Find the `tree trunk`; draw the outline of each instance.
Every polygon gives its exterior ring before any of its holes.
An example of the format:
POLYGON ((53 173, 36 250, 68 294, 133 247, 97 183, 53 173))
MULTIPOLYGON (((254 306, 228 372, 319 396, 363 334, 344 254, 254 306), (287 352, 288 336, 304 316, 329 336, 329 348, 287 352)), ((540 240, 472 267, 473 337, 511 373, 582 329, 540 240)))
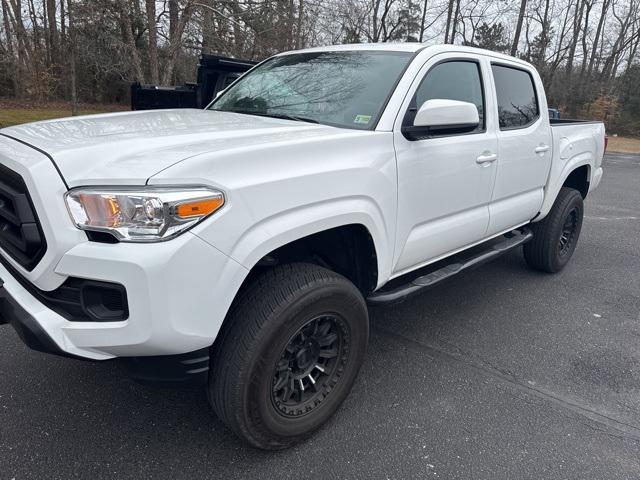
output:
POLYGON ((546 0, 545 5, 545 10, 543 20, 543 39, 542 44, 540 48, 540 52, 538 61, 537 65, 538 69, 543 67, 546 56, 546 52, 550 42, 549 29, 549 18, 550 0, 546 0))
POLYGON ((422 43, 423 41, 424 34, 425 28, 425 24, 427 8, 428 0, 424 0, 420 27, 419 42, 422 43))
POLYGON ((136 81, 143 83, 145 82, 145 76, 142 67, 142 65, 137 47, 133 34, 133 29, 128 7, 126 0, 118 0, 118 4, 120 12, 120 21, 124 37, 125 43, 130 51, 133 69, 136 81))
POLYGON ((585 1, 580 2, 580 0, 578 0, 576 7, 573 26, 573 32, 568 55, 566 69, 566 73, 567 77, 570 77, 572 73, 574 59, 581 30, 583 14, 584 14, 585 1))
POLYGON ((60 0, 60 6, 61 26, 61 30, 60 28, 62 38, 66 37, 66 24, 65 26, 66 21, 65 4, 65 0, 60 0))
POLYGON ((516 28, 513 41, 510 52, 511 56, 515 56, 517 52, 524 16, 526 8, 527 0, 521 0, 516 28))
POLYGON ((27 42, 27 36, 22 17, 22 5, 21 0, 9 0, 13 13, 13 19, 8 9, 9 17, 13 22, 13 29, 16 39, 17 62, 15 71, 16 81, 16 92, 18 96, 24 92, 25 78, 28 71, 28 66, 30 62, 31 54, 30 46, 27 42))
MULTIPOLYGON (((193 7, 190 1, 188 2, 181 16, 179 16, 177 22, 174 16, 180 12, 173 13, 172 15, 170 11, 170 18, 174 18, 170 22, 170 39, 171 39, 167 57, 167 64, 164 69, 162 80, 162 84, 170 84, 172 79, 178 54, 181 48, 183 34, 187 24, 191 18, 193 7)), ((170 0, 170 6, 175 3, 175 8, 177 8, 177 0, 170 0)))
POLYGON ((3 27, 5 32, 7 48, 7 51, 13 63, 15 60, 13 56, 14 55, 12 35, 10 22, 9 18, 8 7, 6 0, 1 0, 2 13, 3 19, 3 27))
POLYGON ((445 38, 445 43, 448 43, 449 35, 451 26, 451 22, 453 14, 453 9, 455 0, 449 0, 448 4, 447 17, 446 23, 445 38))
POLYGON ((299 0, 298 5, 298 16, 297 21, 296 32, 295 49, 303 48, 303 28, 304 6, 304 0, 299 0))
POLYGON ((169 8, 169 38, 171 43, 173 43, 178 25, 179 21, 179 9, 178 0, 168 0, 169 8))
POLYGON ((378 15, 380 4, 380 0, 374 0, 372 16, 373 26, 373 34, 372 39, 373 43, 377 43, 379 40, 379 33, 380 35, 378 24, 378 15))
POLYGON ((158 58, 157 35, 156 12, 156 4, 155 0, 146 0, 146 11, 148 27, 149 47, 149 62, 151 78, 151 82, 156 85, 159 84, 159 71, 158 58))
POLYGON ((48 40, 50 47, 50 55, 52 63, 57 64, 59 61, 59 48, 58 33, 56 15, 56 0, 46 0, 46 10, 48 25, 48 40))
POLYGON ((17 88, 18 81, 16 77, 16 60, 14 54, 13 41, 9 16, 8 6, 5 0, 1 0, 2 13, 3 19, 3 25, 6 37, 7 51, 10 60, 11 78, 13 94, 16 97, 18 93, 18 86, 17 88))
POLYGON ((214 25, 213 11, 209 8, 203 8, 202 17, 202 53, 208 54, 212 52, 214 25))
POLYGON ((460 9, 460 0, 455 0, 456 5, 455 12, 452 19, 451 34, 450 41, 447 43, 453 44, 455 40, 456 30, 457 32, 457 26, 460 9))
POLYGON ((587 69, 587 78, 590 82, 590 77, 593 71, 598 50, 598 44, 605 24, 607 11, 611 0, 604 0, 602 6, 600 17, 596 31, 593 43, 592 51, 587 69))
POLYGON ((580 76, 581 80, 584 78, 584 74, 586 70, 588 53, 587 35, 588 35, 590 15, 591 10, 594 4, 593 2, 586 2, 586 9, 584 17, 585 18, 583 31, 582 38, 582 60, 580 72, 580 76))
POLYGON ((67 12, 69 28, 68 27, 69 35, 69 43, 67 47, 69 51, 70 90, 72 116, 76 116, 78 112, 77 83, 76 60, 76 45, 75 26, 73 14, 74 12, 72 6, 72 0, 68 0, 67 12))

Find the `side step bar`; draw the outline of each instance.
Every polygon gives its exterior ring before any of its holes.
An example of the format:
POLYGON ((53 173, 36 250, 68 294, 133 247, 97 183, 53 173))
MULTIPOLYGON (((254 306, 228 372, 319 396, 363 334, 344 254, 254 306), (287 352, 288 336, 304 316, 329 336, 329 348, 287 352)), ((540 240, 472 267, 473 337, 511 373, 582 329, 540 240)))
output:
POLYGON ((410 282, 390 290, 383 290, 375 292, 367 298, 368 303, 375 305, 400 302, 412 295, 432 287, 437 284, 450 278, 457 274, 490 261, 511 250, 527 242, 533 238, 533 234, 528 228, 511 232, 503 240, 493 244, 486 250, 480 252, 466 259, 452 263, 432 272, 414 279, 410 282))

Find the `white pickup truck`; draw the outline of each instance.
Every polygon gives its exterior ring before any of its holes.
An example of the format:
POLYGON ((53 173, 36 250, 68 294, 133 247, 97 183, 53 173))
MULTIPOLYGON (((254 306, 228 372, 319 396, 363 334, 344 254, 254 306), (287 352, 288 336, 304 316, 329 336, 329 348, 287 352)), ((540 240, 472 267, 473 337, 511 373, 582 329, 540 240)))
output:
POLYGON ((456 46, 430 46, 406 43, 324 47, 279 54, 259 64, 227 88, 204 110, 170 110, 107 114, 32 123, 0 130, 0 323, 11 323, 27 346, 46 352, 92 360, 120 359, 137 379, 166 381, 206 379, 211 406, 229 427, 254 446, 271 450, 289 446, 315 430, 333 414, 350 391, 365 354, 369 331, 367 305, 396 302, 521 244, 529 266, 547 272, 559 272, 572 256, 581 230, 584 198, 601 182, 605 135, 602 122, 550 121, 543 87, 537 71, 525 61, 487 51, 456 46))

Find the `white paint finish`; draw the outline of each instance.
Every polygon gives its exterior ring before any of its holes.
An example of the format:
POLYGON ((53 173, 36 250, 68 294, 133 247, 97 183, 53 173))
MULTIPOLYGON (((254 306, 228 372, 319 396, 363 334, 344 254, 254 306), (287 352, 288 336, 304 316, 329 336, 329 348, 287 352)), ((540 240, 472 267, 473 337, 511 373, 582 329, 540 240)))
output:
MULTIPOLYGON (((412 141, 406 139, 400 131, 403 117, 419 84, 431 68, 442 61, 461 58, 458 52, 438 55, 427 59, 415 77, 397 117, 394 133, 398 170, 398 216, 394 272, 404 271, 414 266, 483 238, 489 222, 489 205, 496 170, 493 163, 478 164, 477 157, 496 154, 498 146, 493 123, 488 122, 486 132, 412 141)), ((463 58, 479 60, 482 74, 486 77, 486 66, 479 55, 466 54, 463 58)), ((486 103, 492 98, 484 81, 486 103)))
POLYGON ((486 237, 468 244, 439 256, 431 258, 417 265, 412 266, 406 269, 395 272, 393 274, 389 280, 395 279, 413 271, 417 270, 461 252, 512 231, 529 223, 529 221, 520 225, 514 225, 505 230, 488 237, 486 237))
MULTIPOLYGON (((0 162, 24 175, 50 246, 45 258, 27 278, 42 289, 54 289, 69 275, 122 283, 128 290, 131 317, 127 322, 81 324, 68 322, 36 301, 0 266, 0 274, 9 292, 30 312, 65 352, 102 360, 113 356, 182 353, 212 344, 229 306, 250 268, 264 255, 281 246, 312 233, 347 224, 361 224, 370 232, 377 252, 379 288, 390 279, 439 260, 526 223, 541 209, 544 217, 566 177, 576 166, 589 165, 592 190, 602 178, 603 124, 577 124, 549 128, 544 100, 540 106, 543 117, 537 124, 521 131, 498 132, 491 60, 531 68, 525 62, 502 55, 459 46, 426 47, 419 44, 342 45, 309 50, 397 50, 417 53, 393 92, 375 131, 362 131, 230 113, 183 110, 121 113, 35 123, 1 131, 50 152, 70 185, 167 184, 203 184, 224 190, 227 202, 220 211, 179 238, 156 244, 100 244, 87 241, 85 234, 73 228, 63 203, 64 186, 50 160, 35 150, 0 136, 0 162), (479 60, 484 83, 486 108, 486 132, 408 142, 399 131, 409 101, 425 72, 438 61, 455 58, 479 60), (551 149, 536 153, 545 138, 551 149)), ((534 73, 541 100, 544 96, 538 76, 534 73)))
POLYGON ((417 42, 387 42, 383 43, 376 43, 348 44, 312 47, 304 49, 279 53, 278 56, 287 55, 293 53, 307 53, 333 51, 394 51, 415 52, 425 47, 424 44, 417 42))
POLYGON ((66 251, 79 243, 88 241, 86 235, 75 227, 71 221, 66 208, 63 197, 66 190, 63 182, 51 161, 43 154, 14 140, 0 136, 0 163, 21 175, 28 189, 47 242, 47 250, 43 258, 30 273, 5 253, 1 253, 5 259, 25 277, 40 289, 49 290, 55 289, 65 280, 64 276, 59 275, 54 272, 54 267, 66 251))
POLYGON ((449 214, 442 218, 433 220, 414 226, 411 230, 393 272, 410 271, 418 265, 428 262, 431 258, 438 257, 484 237, 488 220, 488 212, 486 206, 482 206, 470 209, 454 214, 449 214))
MULTIPOLYGON (((539 118, 531 125, 524 128, 505 130, 497 129, 499 148, 497 164, 497 173, 491 201, 488 234, 493 234, 511 225, 531 220, 537 213, 542 205, 543 193, 551 165, 553 152, 551 150, 552 141, 549 123, 547 104, 543 86, 537 73, 533 67, 520 65, 517 67, 530 73, 533 78, 538 100, 539 118)), ((498 118, 498 109, 497 102, 493 102, 490 108, 493 117, 498 118)), ((491 74, 492 91, 495 91, 495 82, 491 74)), ((495 62, 499 65, 505 65, 504 62, 495 62)))
POLYGON ((536 216, 543 201, 544 195, 542 188, 537 188, 528 192, 523 192, 511 197, 493 201, 490 208, 491 216, 491 226, 489 232, 489 236, 505 230, 515 225, 527 222, 532 218, 536 216))
POLYGON ((9 135, 42 149, 52 156, 70 187, 108 183, 112 185, 143 185, 150 176, 183 160, 203 153, 247 149, 277 142, 335 135, 337 128, 272 118, 222 112, 190 109, 126 112, 76 117, 27 124, 3 129, 2 133, 9 135))
POLYGON ((190 232, 171 241, 152 244, 99 244, 86 242, 69 251, 55 269, 59 274, 120 283, 127 289, 130 317, 126 322, 98 323, 72 322, 57 318, 58 328, 45 328, 49 333, 54 332, 58 341, 61 336, 65 347, 72 346, 76 353, 87 351, 106 356, 130 356, 163 355, 188 352, 209 346, 216 336, 233 297, 228 293, 238 289, 247 274, 247 270, 190 232))
MULTIPOLYGON (((401 108, 418 73, 427 61, 441 55, 446 55, 450 57, 467 58, 480 58, 484 69, 489 63, 489 59, 499 60, 519 66, 531 66, 527 62, 495 52, 475 48, 456 45, 438 45, 425 47, 421 44, 410 44, 416 47, 413 51, 415 56, 403 75, 390 98, 385 109, 380 118, 376 130, 381 131, 392 131, 401 112, 401 108)), ((381 44, 363 44, 340 46, 346 49, 367 49, 367 46, 376 45, 378 49, 391 44, 383 43, 381 44)), ((493 88, 486 89, 492 98, 493 88)))
POLYGON ((413 124, 415 126, 424 126, 426 127, 452 125, 479 125, 479 117, 477 107, 471 103, 452 100, 434 99, 423 103, 416 114, 413 124))
POLYGON ((602 177, 602 160, 604 153, 604 140, 605 132, 603 123, 587 123, 581 124, 554 125, 551 129, 554 147, 556 151, 546 183, 544 200, 540 210, 540 214, 535 220, 542 220, 549 212, 557 195, 569 174, 577 168, 587 166, 589 170, 589 187, 591 191, 598 186, 602 177))
POLYGON ((599 167, 594 170, 593 176, 592 174, 591 179, 589 186, 589 192, 590 192, 596 189, 599 185, 602 179, 603 174, 603 170, 602 167, 599 167))
POLYGON ((342 130, 335 128, 330 142, 326 137, 304 137, 233 151, 215 151, 195 157, 151 178, 149 184, 193 184, 208 183, 215 178, 216 186, 226 193, 227 203, 221 211, 192 230, 208 242, 249 269, 267 253, 298 238, 330 228, 350 224, 361 224, 368 228, 378 252, 378 266, 380 281, 384 281, 390 275, 395 235, 397 186, 395 157, 391 133, 350 130, 342 130))

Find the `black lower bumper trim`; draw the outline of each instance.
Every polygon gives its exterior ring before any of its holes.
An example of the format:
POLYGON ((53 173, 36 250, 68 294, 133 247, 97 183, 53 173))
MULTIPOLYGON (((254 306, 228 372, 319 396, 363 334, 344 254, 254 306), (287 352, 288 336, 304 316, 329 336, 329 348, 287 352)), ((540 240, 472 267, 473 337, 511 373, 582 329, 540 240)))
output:
POLYGON ((13 327, 22 341, 30 348, 34 350, 46 353, 75 358, 80 358, 62 351, 46 332, 30 314, 20 306, 3 286, 3 282, 0 278, 0 324, 10 323, 13 327))
MULTIPOLYGON (((137 357, 124 357, 118 359, 132 378, 140 383, 170 385, 196 384, 201 385, 205 384, 208 378, 209 364, 209 348, 204 348, 199 350, 185 354, 161 356, 137 357)), ((89 359, 70 354, 62 350, 39 324, 10 294, 4 287, 0 278, 0 325, 10 323, 22 341, 31 349, 46 353, 88 361, 89 359)))
POLYGON ((170 386, 181 385, 205 385, 208 379, 209 365, 209 348, 205 348, 188 353, 175 355, 140 357, 126 357, 119 359, 127 374, 138 383, 170 386))

